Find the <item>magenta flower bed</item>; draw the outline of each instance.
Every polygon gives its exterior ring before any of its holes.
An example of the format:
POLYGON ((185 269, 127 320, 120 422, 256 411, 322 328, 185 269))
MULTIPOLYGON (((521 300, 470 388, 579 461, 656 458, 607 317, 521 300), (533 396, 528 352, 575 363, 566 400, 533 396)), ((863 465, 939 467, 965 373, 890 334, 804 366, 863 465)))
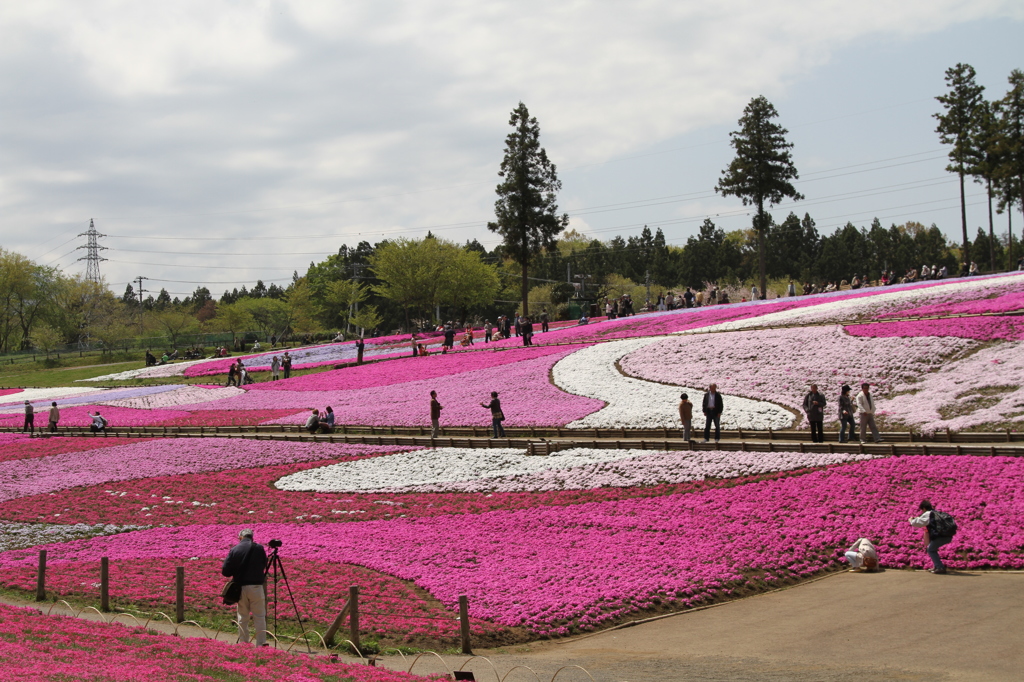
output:
POLYGON ((114 439, 99 438, 95 439, 91 438, 87 439, 62 437, 49 437, 44 439, 30 438, 29 434, 13 433, 0 433, 0 462, 43 457, 66 453, 81 452, 116 446, 122 443, 114 439))
POLYGON ((265 382, 249 387, 253 391, 330 391, 374 388, 409 382, 452 377, 467 372, 498 367, 554 354, 561 356, 573 351, 565 349, 536 347, 538 348, 522 348, 498 352, 479 352, 460 354, 434 354, 420 358, 406 357, 379 364, 366 365, 308 375, 275 382, 265 382))
MULTIPOLYGON (((205 439, 183 438, 146 441, 82 452, 69 452, 44 458, 24 459, 0 463, 0 500, 10 500, 32 495, 55 492, 77 487, 158 476, 265 466, 284 463, 333 459, 349 456, 363 456, 380 452, 382 447, 352 444, 273 442, 221 438, 205 439)), ((400 451, 412 448, 390 446, 388 451, 400 451)))
POLYGON ((75 680, 106 682, 113 680, 146 680, 151 682, 193 680, 229 679, 241 682, 276 680, 287 682, 312 682, 344 679, 356 682, 396 682, 422 680, 426 678, 364 665, 332 663, 325 657, 306 657, 272 649, 240 646, 203 638, 186 639, 151 633, 141 627, 127 627, 117 623, 107 624, 71 618, 46 616, 35 610, 0 604, 0 657, 4 662, 4 675, 10 679, 30 681, 75 680))
POLYGON ((846 326, 846 330, 851 336, 883 338, 907 337, 957 337, 982 341, 1005 340, 1024 340, 1024 318, 1014 317, 966 317, 964 318, 887 322, 846 326))
POLYGON ((283 477, 304 470, 362 457, 353 455, 335 460, 311 461, 246 469, 151 477, 79 487, 61 492, 39 494, 0 502, 0 518, 10 521, 73 524, 177 525, 286 522, 308 524, 408 517, 434 517, 603 501, 683 493, 718 486, 739 485, 781 474, 623 488, 503 493, 452 492, 441 497, 432 493, 376 494, 313 492, 290 492, 277 489, 273 484, 283 477))
MULTIPOLYGON (((189 415, 184 410, 153 410, 115 407, 100 405, 77 405, 60 408, 61 418, 58 427, 88 427, 91 423, 90 413, 97 411, 108 421, 110 427, 148 426, 162 424, 189 415)), ((0 414, 0 427, 13 428, 21 428, 24 418, 22 413, 11 413, 9 414, 0 414)), ((47 410, 40 410, 36 412, 35 423, 37 429, 45 430, 47 426, 47 410)), ((95 399, 101 399, 103 394, 98 394, 95 399)))
POLYGON ((23 392, 23 389, 19 388, 4 388, 0 390, 0 396, 4 396, 11 395, 23 392))
MULTIPOLYGON (((550 371, 554 363, 578 348, 571 348, 528 350, 506 358, 504 353, 469 354, 456 358, 445 356, 433 363, 430 357, 399 362, 398 368, 407 367, 412 375, 403 383, 343 391, 350 369, 310 376, 301 386, 323 387, 319 390, 273 390, 273 385, 232 398, 184 407, 190 410, 254 410, 295 408, 294 416, 270 420, 266 423, 302 424, 306 418, 305 410, 333 406, 338 423, 372 425, 429 426, 429 392, 437 389, 442 406, 441 424, 490 426, 491 414, 479 404, 489 401, 491 391, 499 391, 507 426, 566 424, 602 408, 601 401, 565 393, 550 383, 550 371), (422 361, 426 372, 448 372, 425 379, 416 379, 414 360, 422 361), (465 370, 457 373, 452 371, 456 366, 465 370), (519 357, 517 362, 501 362, 519 357)), ((373 384, 374 372, 355 374, 373 384)), ((379 367, 382 372, 391 372, 385 363, 379 367)))
MULTIPOLYGON (((566 634, 576 629, 589 629, 661 602, 676 605, 694 605, 790 577, 806 577, 839 563, 845 546, 860 535, 875 539, 883 566, 898 568, 927 566, 920 533, 906 522, 922 498, 929 498, 958 518, 961 533, 945 553, 952 568, 1024 568, 1024 528, 1005 522, 1024 514, 1024 461, 1014 458, 916 457, 865 461, 801 475, 688 494, 461 516, 455 524, 450 517, 314 525, 258 524, 259 537, 280 537, 288 543, 290 557, 356 564, 416 582, 450 608, 461 594, 468 594, 472 615, 507 625, 521 625, 541 634, 566 634)), ((92 562, 103 556, 117 560, 221 556, 238 530, 231 525, 155 529, 48 546, 55 571, 66 562, 92 562)), ((32 566, 37 549, 0 553, 0 568, 32 566)))
MULTIPOLYGON (((349 585, 360 585, 360 629, 364 636, 387 636, 391 641, 443 640, 455 644, 459 635, 458 615, 424 598, 409 583, 361 567, 304 559, 284 558, 290 586, 302 616, 312 619, 305 624, 323 633, 347 600, 349 585)), ((234 608, 221 605, 219 597, 224 581, 221 572, 222 557, 184 560, 172 558, 111 561, 109 569, 111 600, 132 603, 135 608, 150 612, 170 612, 174 605, 175 566, 185 565, 185 599, 188 609, 200 612, 232 612, 234 608)), ((53 594, 98 599, 97 581, 101 566, 97 562, 62 563, 47 572, 47 590, 53 594)), ((35 589, 36 571, 28 567, 5 572, 0 583, 9 588, 29 591, 35 589)), ((280 593, 279 619, 295 623, 294 611, 282 585, 280 593)), ((471 618, 471 632, 478 637, 502 629, 492 623, 471 618)), ((273 611, 272 590, 268 593, 269 611, 273 611)))
POLYGON ((993 288, 986 292, 987 298, 978 298, 978 292, 973 290, 960 293, 953 292, 943 297, 942 301, 935 303, 886 313, 880 316, 881 320, 887 317, 906 317, 940 315, 996 313, 1024 310, 1024 292, 1019 291, 1019 285, 998 285, 998 282, 993 282, 993 288))

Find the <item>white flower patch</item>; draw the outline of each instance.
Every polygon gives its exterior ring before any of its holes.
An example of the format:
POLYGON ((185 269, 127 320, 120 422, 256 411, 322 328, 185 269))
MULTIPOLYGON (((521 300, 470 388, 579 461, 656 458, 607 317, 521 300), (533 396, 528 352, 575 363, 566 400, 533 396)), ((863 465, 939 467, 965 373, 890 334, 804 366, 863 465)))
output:
POLYGON ((149 528, 150 526, 103 524, 90 525, 82 523, 70 525, 35 523, 0 523, 0 552, 26 548, 44 544, 59 543, 77 539, 81 539, 149 528))
POLYGON ((103 388, 69 387, 55 387, 53 388, 27 388, 18 393, 0 396, 0 405, 6 406, 13 403, 22 403, 27 400, 33 403, 41 401, 94 394, 110 390, 103 388))
MULTIPOLYGON (((662 452, 643 450, 574 449, 557 452, 546 457, 530 456, 516 449, 484 450, 440 448, 335 464, 286 476, 275 483, 279 489, 293 491, 378 493, 519 492, 641 486, 756 475, 870 459, 870 455, 811 453, 694 451, 662 452)), ((377 501, 378 504, 395 504, 390 501, 377 501)))
POLYGON ((224 387, 210 389, 189 385, 166 392, 97 403, 109 406, 140 409, 164 409, 173 407, 229 398, 245 393, 242 389, 234 387, 224 387))
POLYGON ((183 375, 185 369, 194 365, 222 359, 220 358, 177 362, 170 364, 146 367, 85 379, 76 380, 81 382, 106 381, 123 381, 140 378, 164 378, 183 375))
MULTIPOLYGON (((554 383, 567 392, 601 400, 607 403, 606 407, 581 419, 568 423, 567 428, 679 428, 678 406, 680 393, 686 392, 694 406, 694 427, 702 422, 700 411, 704 392, 700 389, 656 383, 626 376, 615 366, 619 359, 630 353, 667 337, 659 336, 645 339, 635 339, 601 343, 569 355, 554 365, 552 372, 554 383)), ((794 415, 783 407, 767 402, 723 394, 724 410, 721 420, 721 428, 762 430, 790 428, 794 421, 794 415)), ((707 362, 714 362, 714 358, 705 358, 707 362)))

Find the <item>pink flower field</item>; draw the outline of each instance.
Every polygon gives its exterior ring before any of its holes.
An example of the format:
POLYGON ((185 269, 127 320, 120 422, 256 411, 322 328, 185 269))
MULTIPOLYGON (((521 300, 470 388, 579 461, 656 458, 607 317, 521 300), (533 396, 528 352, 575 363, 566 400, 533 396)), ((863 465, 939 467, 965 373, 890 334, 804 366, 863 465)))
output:
MULTIPOLYGON (((924 497, 955 516, 961 529, 943 555, 950 568, 1024 570, 1024 529, 1006 520, 1024 516, 1024 458, 988 456, 874 456, 851 452, 660 451, 571 447, 541 458, 515 448, 404 447, 193 436, 126 439, 0 433, 0 525, 29 539, 0 552, 0 585, 31 593, 39 548, 47 549, 49 594, 95 603, 99 560, 109 557, 114 605, 146 612, 171 608, 174 566, 186 566, 188 613, 221 624, 230 610, 219 604, 220 563, 241 527, 254 527, 258 542, 280 537, 301 613, 321 632, 337 612, 349 585, 361 585, 365 605, 362 628, 368 638, 426 648, 451 647, 457 639, 457 596, 468 594, 475 641, 502 644, 589 631, 666 609, 682 609, 747 595, 843 568, 843 550, 858 536, 873 539, 886 569, 921 569, 928 565, 921 533, 906 523, 924 497)), ((825 420, 834 422, 840 385, 870 382, 884 427, 919 431, 1020 430, 1024 415, 1024 320, 1011 314, 1024 306, 1021 275, 1008 274, 656 313, 550 330, 525 349, 517 338, 422 358, 407 357, 407 336, 373 340, 374 363, 242 387, 131 382, 118 388, 25 389, 45 430, 45 409, 53 399, 61 406, 61 427, 85 427, 96 408, 116 427, 302 424, 311 408, 333 407, 338 425, 429 426, 429 391, 439 392, 442 426, 490 426, 491 414, 480 405, 498 390, 508 426, 676 428, 680 387, 692 388, 697 426, 703 388, 717 382, 731 423, 805 427, 800 403, 809 383, 817 383, 829 402, 825 420), (969 317, 898 322, 891 318, 961 314, 969 317)), ((48 652, 63 657, 63 627, 109 652, 103 661, 86 652, 67 669, 100 680, 111 664, 156 679, 192 679, 187 656, 216 656, 226 670, 263 654, 244 648, 173 640, 118 627, 60 622, 4 607, 0 611, 0 644, 32 680, 48 652)), ((273 679, 376 679, 371 674, 267 653, 261 663, 273 679)), ((22 401, 15 390, 0 392, 0 428, 21 429, 22 401)), ((347 357, 351 343, 303 348, 305 360, 327 366, 347 357)), ((194 375, 224 368, 212 363, 183 368, 194 375)))
POLYGON ((325 657, 311 658, 297 656, 274 650, 242 647, 205 639, 185 639, 150 633, 143 628, 45 616, 33 609, 0 605, 0 657, 4 662, 4 673, 7 678, 34 682, 67 679, 101 682, 113 680, 135 680, 166 681, 228 679, 240 682, 259 682, 270 679, 288 682, 325 682, 344 679, 356 682, 405 682, 427 678, 360 665, 332 663, 325 657))

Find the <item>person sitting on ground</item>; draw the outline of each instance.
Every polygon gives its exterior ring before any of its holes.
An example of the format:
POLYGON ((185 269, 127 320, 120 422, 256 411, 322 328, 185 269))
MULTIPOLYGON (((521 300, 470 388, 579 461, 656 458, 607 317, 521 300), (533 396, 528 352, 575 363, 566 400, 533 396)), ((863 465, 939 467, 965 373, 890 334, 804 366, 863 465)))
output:
POLYGON ((312 408, 311 413, 305 423, 304 427, 310 434, 316 433, 319 427, 320 420, 319 419, 319 412, 316 408, 312 408))
POLYGON ((258 340, 258 338, 254 343, 252 347, 252 352, 257 352, 261 350, 261 346, 258 340))
POLYGON ((332 433, 335 425, 335 415, 331 406, 327 406, 320 420, 319 427, 319 431, 322 433, 332 433))
POLYGON ((417 351, 419 356, 424 357, 430 355, 430 351, 427 349, 426 345, 421 343, 417 345, 417 351))
POLYGON ((157 361, 154 355, 148 349, 145 354, 145 361, 146 367, 148 367, 156 365, 157 361))
POLYGON ((585 315, 583 315, 580 319, 578 323, 580 325, 585 325, 589 324, 589 318, 585 315))
POLYGON ((980 274, 979 269, 977 263, 972 261, 969 270, 969 276, 975 276, 980 274))
POLYGON ((178 359, 179 353, 177 349, 173 349, 173 351, 169 356, 169 360, 172 361, 178 359))
POLYGON ((845 553, 845 558, 850 564, 853 571, 860 572, 864 571, 871 572, 875 571, 878 567, 877 549, 869 539, 865 538, 859 538, 845 553))
POLYGON ((97 433, 101 431, 104 431, 108 424, 108 421, 97 411, 90 415, 91 417, 90 431, 93 433, 97 433))
POLYGON ((170 360, 169 356, 165 351, 161 358, 160 362, 157 364, 162 365, 166 365, 169 361, 170 360))

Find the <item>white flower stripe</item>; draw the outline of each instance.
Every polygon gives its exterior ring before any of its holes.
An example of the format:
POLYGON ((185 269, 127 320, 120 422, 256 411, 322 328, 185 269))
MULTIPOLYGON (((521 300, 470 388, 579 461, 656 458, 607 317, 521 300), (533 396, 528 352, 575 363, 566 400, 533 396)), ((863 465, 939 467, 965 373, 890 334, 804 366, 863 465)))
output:
MULTIPOLYGON (((703 398, 704 390, 682 386, 672 386, 624 376, 616 365, 619 359, 632 352, 668 338, 659 336, 649 338, 601 343, 574 353, 554 364, 552 373, 555 384, 567 392, 605 401, 607 407, 568 424, 568 428, 679 428, 678 406, 680 393, 686 392, 695 406, 694 425, 702 421, 699 408, 703 398)), ((772 403, 729 395, 723 395, 725 407, 721 420, 721 428, 763 430, 770 428, 781 429, 793 426, 795 415, 783 407, 772 403)))
POLYGON ((276 487, 283 490, 346 493, 518 492, 640 486, 703 480, 707 478, 730 478, 871 459, 869 455, 787 452, 783 453, 704 451, 663 452, 646 450, 570 449, 546 457, 530 456, 518 449, 479 450, 455 448, 439 448, 329 465, 292 474, 277 481, 276 487))

